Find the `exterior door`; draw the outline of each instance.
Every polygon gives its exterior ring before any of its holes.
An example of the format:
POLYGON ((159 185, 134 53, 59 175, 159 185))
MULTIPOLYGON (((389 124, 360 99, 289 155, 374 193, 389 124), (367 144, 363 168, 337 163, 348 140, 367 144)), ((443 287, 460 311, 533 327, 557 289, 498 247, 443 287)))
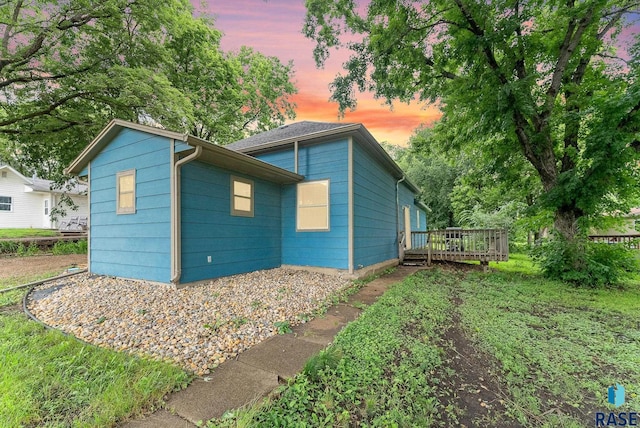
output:
POLYGON ((52 228, 50 216, 50 211, 51 207, 50 206, 50 201, 48 197, 43 201, 43 208, 44 220, 43 225, 44 223, 44 228, 52 228))
POLYGON ((406 241, 406 245, 405 246, 407 250, 411 249, 412 247, 411 223, 410 214, 410 208, 406 206, 403 207, 404 217, 404 225, 406 241))

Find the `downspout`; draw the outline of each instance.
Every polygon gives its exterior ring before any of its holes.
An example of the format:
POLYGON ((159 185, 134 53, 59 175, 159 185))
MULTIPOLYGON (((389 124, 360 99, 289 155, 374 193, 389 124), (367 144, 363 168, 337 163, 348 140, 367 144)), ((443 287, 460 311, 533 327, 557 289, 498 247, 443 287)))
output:
POLYGON ((399 258, 401 256, 400 251, 400 246, 399 248, 400 243, 399 236, 400 238, 399 217, 399 211, 400 207, 399 196, 399 184, 406 180, 406 176, 403 175, 401 179, 399 179, 396 183, 396 190, 395 188, 396 194, 396 228, 399 258))
POLYGON ((298 140, 294 141, 294 171, 297 175, 298 173, 298 165, 299 161, 298 157, 299 155, 299 151, 298 140))
POLYGON ((181 276, 181 222, 180 215, 181 209, 180 186, 180 170, 181 166, 198 158, 202 152, 202 146, 195 146, 195 152, 177 161, 173 166, 173 173, 171 203, 172 212, 171 219, 171 236, 172 246, 171 250, 172 270, 171 282, 175 284, 179 283, 181 276))

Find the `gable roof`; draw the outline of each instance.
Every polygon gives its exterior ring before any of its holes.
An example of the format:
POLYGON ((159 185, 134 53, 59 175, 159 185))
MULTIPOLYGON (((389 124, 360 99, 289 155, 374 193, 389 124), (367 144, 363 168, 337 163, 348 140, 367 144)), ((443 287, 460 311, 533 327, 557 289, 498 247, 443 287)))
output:
POLYGON ((308 138, 313 136, 317 138, 327 135, 332 135, 338 132, 359 126, 360 124, 305 121, 281 126, 272 130, 266 131, 236 142, 224 146, 230 149, 242 152, 246 150, 256 149, 274 142, 296 140, 303 138, 308 138))
POLYGON ((361 123, 338 123, 304 121, 282 126, 224 146, 230 149, 249 154, 255 154, 286 147, 295 143, 318 143, 335 140, 337 138, 352 136, 379 162, 397 179, 405 178, 404 182, 414 193, 420 193, 420 189, 407 178, 402 170, 377 141, 361 123))
POLYGON ((168 138, 186 143, 194 148, 198 146, 202 147, 202 153, 197 159, 203 162, 274 182, 283 184, 301 181, 304 177, 262 161, 251 156, 216 145, 210 142, 191 135, 139 124, 117 119, 113 119, 100 133, 76 158, 65 170, 66 174, 78 175, 98 153, 105 147, 124 129, 131 129, 168 138))
POLYGON ((37 192, 65 193, 79 195, 87 192, 87 186, 83 184, 75 182, 67 182, 60 187, 55 185, 54 181, 39 178, 35 176, 31 178, 26 177, 15 169, 8 165, 0 165, 0 170, 8 170, 10 171, 24 181, 25 186, 29 187, 32 191, 37 192))

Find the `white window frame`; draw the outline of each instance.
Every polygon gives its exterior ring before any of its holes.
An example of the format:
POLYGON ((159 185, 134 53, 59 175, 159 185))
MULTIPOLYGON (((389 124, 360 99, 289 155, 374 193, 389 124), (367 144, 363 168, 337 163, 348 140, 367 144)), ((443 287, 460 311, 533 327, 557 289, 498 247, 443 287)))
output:
POLYGON ((253 180, 235 176, 230 176, 230 214, 233 216, 254 217, 254 206, 255 208, 254 200, 255 202, 254 193, 255 186, 253 180), (246 184, 250 186, 250 196, 248 197, 244 195, 236 194, 235 189, 235 182, 246 184), (235 205, 236 198, 248 199, 250 203, 250 210, 246 210, 238 209, 235 205))
POLYGON ((297 184, 296 193, 296 230, 299 232, 330 231, 330 179, 325 179, 323 180, 318 180, 303 182, 297 184), (300 200, 300 188, 303 187, 313 185, 319 183, 326 183, 326 202, 303 205, 300 200), (305 208, 317 208, 319 207, 326 207, 326 227, 301 227, 300 223, 301 215, 305 208))
POLYGON ((136 169, 121 171, 116 174, 116 214, 136 214, 136 169), (120 189, 120 178, 126 176, 132 176, 133 180, 133 188, 132 192, 124 192, 127 193, 132 193, 132 207, 121 207, 120 202, 121 195, 123 194, 120 189))
POLYGON ((2 209, 0 212, 12 212, 13 210, 13 198, 10 196, 0 196, 0 198, 8 198, 9 200, 9 202, 0 202, 0 205, 4 205, 2 206, 8 205, 9 209, 7 210, 2 209))

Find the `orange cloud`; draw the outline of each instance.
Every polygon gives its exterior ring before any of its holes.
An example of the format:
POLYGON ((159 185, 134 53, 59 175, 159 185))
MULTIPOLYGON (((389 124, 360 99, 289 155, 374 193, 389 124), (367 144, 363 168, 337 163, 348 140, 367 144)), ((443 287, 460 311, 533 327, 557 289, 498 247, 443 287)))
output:
POLYGON ((301 91, 292 99, 297 105, 295 121, 309 120, 316 121, 354 123, 362 123, 378 141, 405 146, 417 128, 430 125, 441 117, 441 112, 434 106, 429 106, 422 108, 416 105, 395 104, 392 111, 387 105, 381 105, 381 102, 363 94, 358 100, 358 107, 354 112, 347 111, 342 119, 338 117, 338 105, 319 96, 301 91))

